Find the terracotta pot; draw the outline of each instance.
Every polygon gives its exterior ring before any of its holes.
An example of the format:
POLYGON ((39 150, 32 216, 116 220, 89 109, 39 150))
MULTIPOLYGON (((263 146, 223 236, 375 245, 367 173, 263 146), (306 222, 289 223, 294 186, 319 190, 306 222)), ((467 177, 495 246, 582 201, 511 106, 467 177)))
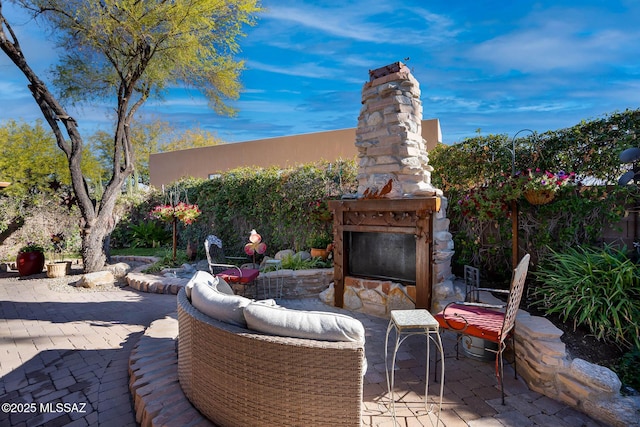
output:
POLYGON ((20 276, 27 276, 35 274, 41 273, 44 267, 45 259, 43 252, 22 252, 18 254, 16 259, 16 263, 18 270, 20 276))
POLYGON ((321 259, 326 260, 329 254, 329 251, 325 249, 312 248, 310 252, 312 258, 318 257, 323 258, 321 259))
POLYGON ((541 205, 549 203, 554 199, 555 193, 551 191, 547 190, 528 190, 524 192, 524 196, 527 201, 533 205, 541 205))
POLYGON ((67 262, 57 262, 53 263, 47 264, 47 277, 52 278, 65 277, 67 273, 67 266, 68 266, 67 262))

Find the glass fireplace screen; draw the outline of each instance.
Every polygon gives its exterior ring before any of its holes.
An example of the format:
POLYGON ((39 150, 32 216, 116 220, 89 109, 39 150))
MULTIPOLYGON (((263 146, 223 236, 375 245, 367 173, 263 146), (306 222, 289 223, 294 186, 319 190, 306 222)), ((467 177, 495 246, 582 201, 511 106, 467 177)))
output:
POLYGON ((402 282, 415 283, 416 279, 416 243, 414 234, 369 232, 348 232, 346 238, 348 245, 348 275, 390 280, 402 282))

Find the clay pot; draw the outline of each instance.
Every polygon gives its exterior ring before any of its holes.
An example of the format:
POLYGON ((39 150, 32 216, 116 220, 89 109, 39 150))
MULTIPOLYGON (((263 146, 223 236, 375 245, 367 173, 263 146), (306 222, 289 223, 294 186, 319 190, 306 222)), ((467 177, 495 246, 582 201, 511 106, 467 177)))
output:
POLYGON ((37 252, 20 252, 16 259, 16 263, 18 270, 20 276, 27 276, 35 274, 41 273, 44 267, 45 259, 44 253, 35 251, 37 252))
POLYGON ((47 277, 51 278, 64 277, 66 276, 68 266, 67 262, 58 262, 54 263, 47 264, 47 277))
POLYGON ((311 248, 310 253, 311 257, 319 257, 323 259, 324 260, 326 260, 329 254, 329 251, 325 249, 311 248))

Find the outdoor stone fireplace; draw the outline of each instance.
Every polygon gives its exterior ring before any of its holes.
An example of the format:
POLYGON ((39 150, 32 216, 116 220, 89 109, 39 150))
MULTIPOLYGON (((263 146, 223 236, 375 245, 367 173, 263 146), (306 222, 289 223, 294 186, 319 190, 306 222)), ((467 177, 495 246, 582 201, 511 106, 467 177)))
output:
POLYGON ((358 149, 358 193, 329 203, 334 215, 334 302, 336 306, 357 309, 362 302, 353 302, 353 295, 362 291, 360 299, 375 299, 375 314, 387 314, 391 309, 415 307, 437 310, 441 301, 454 292, 450 262, 454 249, 446 215, 446 201, 441 191, 431 186, 431 168, 421 128, 422 109, 419 84, 405 65, 399 62, 369 72, 370 78, 362 90, 362 107, 358 122, 355 145, 358 149))

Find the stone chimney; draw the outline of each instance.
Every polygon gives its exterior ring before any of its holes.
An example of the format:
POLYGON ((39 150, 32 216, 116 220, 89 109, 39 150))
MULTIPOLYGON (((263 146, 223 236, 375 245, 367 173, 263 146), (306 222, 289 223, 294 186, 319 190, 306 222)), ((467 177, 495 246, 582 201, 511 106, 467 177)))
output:
POLYGON ((421 135, 422 107, 419 84, 405 64, 397 62, 378 69, 369 71, 370 81, 364 84, 362 91, 362 107, 358 121, 355 144, 358 149, 358 197, 363 197, 365 191, 372 193, 379 192, 390 180, 392 184, 391 191, 384 197, 393 198, 442 195, 442 191, 431 186, 431 168, 428 164, 428 158, 425 141, 421 135))

